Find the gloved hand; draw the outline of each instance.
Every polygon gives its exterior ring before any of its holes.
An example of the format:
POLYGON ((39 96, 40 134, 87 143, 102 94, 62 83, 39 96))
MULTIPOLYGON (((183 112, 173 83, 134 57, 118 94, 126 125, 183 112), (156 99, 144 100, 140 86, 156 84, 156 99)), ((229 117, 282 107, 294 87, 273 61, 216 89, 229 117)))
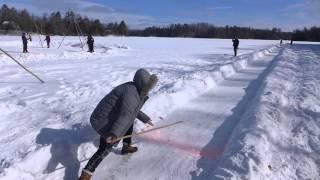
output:
POLYGON ((146 124, 148 124, 152 126, 154 126, 154 125, 151 120, 147 121, 146 124))
POLYGON ((115 139, 116 139, 116 136, 112 134, 110 135, 105 139, 106 141, 106 143, 111 144, 113 144, 115 139))

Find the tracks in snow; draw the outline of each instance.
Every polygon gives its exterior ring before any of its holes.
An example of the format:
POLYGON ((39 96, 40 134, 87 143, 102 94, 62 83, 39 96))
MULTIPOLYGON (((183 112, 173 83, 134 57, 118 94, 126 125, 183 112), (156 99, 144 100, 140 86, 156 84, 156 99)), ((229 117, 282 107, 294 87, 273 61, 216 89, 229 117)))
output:
POLYGON ((315 50, 320 48, 316 45, 296 45, 291 48, 286 48, 281 59, 270 78, 269 86, 275 88, 268 98, 272 100, 267 106, 274 108, 277 115, 275 119, 281 133, 277 133, 277 138, 270 133, 270 150, 273 155, 269 162, 273 167, 273 171, 267 175, 268 179, 319 179, 320 169, 319 170, 320 160, 319 156, 320 152, 320 126, 319 119, 320 115, 319 110, 319 97, 320 85, 319 87, 320 78, 319 69, 320 65, 319 60, 320 54, 315 50), (278 81, 271 81, 275 79, 278 81))
POLYGON ((210 179, 212 173, 219 162, 219 158, 222 154, 230 136, 237 125, 241 117, 249 106, 251 101, 258 91, 262 81, 269 72, 276 57, 279 54, 280 48, 273 48, 269 53, 252 61, 244 68, 236 68, 236 72, 232 76, 225 75, 223 80, 214 88, 197 98, 193 100, 183 107, 174 111, 162 123, 166 123, 183 120, 184 123, 174 128, 164 129, 145 135, 138 139, 140 151, 129 158, 112 154, 104 160, 101 166, 97 170, 93 180, 108 179, 145 179, 149 180, 156 179, 161 179, 165 180, 174 179, 186 179, 199 180, 210 179))

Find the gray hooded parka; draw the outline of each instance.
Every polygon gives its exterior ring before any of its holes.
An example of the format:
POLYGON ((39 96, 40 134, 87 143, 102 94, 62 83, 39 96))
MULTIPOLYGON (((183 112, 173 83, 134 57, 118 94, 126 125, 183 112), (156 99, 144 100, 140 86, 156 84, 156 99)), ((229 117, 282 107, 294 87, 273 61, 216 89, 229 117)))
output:
POLYGON ((93 112, 91 116, 90 121, 92 126, 100 135, 104 137, 113 136, 119 137, 123 136, 133 124, 136 117, 137 118, 146 124, 150 119, 147 115, 140 110, 148 98, 148 92, 154 87, 157 82, 157 75, 150 75, 150 73, 144 69, 139 69, 135 74, 133 82, 128 82, 120 85, 116 87, 108 94, 102 99, 93 112))

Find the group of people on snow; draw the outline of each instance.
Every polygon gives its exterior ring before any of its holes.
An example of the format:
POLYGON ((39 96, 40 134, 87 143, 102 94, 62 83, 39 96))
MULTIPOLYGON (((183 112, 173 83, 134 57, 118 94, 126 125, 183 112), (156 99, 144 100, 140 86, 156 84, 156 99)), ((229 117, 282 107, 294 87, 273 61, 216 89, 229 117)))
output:
MULTIPOLYGON (((283 44, 283 39, 280 39, 280 46, 284 45, 283 44)), ((293 44, 293 39, 291 38, 290 43, 291 47, 293 44)))
MULTIPOLYGON (((26 35, 28 34, 24 32, 22 34, 23 53, 28 53, 28 41, 32 41, 32 39, 31 34, 26 35)), ((88 48, 89 50, 87 51, 91 53, 94 52, 94 39, 91 34, 88 34, 87 39, 88 48)), ((50 47, 51 40, 50 35, 46 35, 45 39, 43 40, 45 40, 47 44, 47 48, 51 48, 50 47)))
MULTIPOLYGON (((28 53, 28 40, 32 41, 30 33, 27 39, 25 31, 22 35, 23 49, 23 53, 28 53)), ((89 33, 87 37, 88 52, 93 53, 94 51, 94 39, 90 33, 89 33)), ((239 45, 239 40, 236 36, 232 41, 233 42, 234 52, 234 56, 237 56, 237 52, 239 45)), ((47 44, 47 48, 50 48, 51 39, 49 35, 46 35, 45 40, 47 44)))
MULTIPOLYGON (((232 39, 234 50, 234 56, 237 56, 237 53, 239 46, 240 41, 239 40, 236 36, 234 39, 232 39)), ((280 40, 280 46, 284 45, 283 44, 283 40, 281 38, 280 40)), ((293 38, 291 38, 290 43, 291 47, 293 44, 293 38)))
MULTIPOLYGON (((32 38, 30 34, 29 33, 27 38, 26 36, 28 35, 24 32, 22 34, 23 49, 23 53, 28 53, 28 40, 31 41, 32 41, 32 38)), ((94 51, 94 39, 90 33, 89 33, 87 37, 88 52, 93 53, 94 51)), ((237 56, 237 50, 238 52, 240 42, 238 38, 236 37, 233 39, 232 39, 234 51, 234 56, 237 56)), ((47 44, 47 48, 50 48, 50 44, 51 40, 49 35, 46 35, 45 40, 47 44)), ((283 43, 283 41, 281 38, 280 41, 280 47, 283 43)), ((290 45, 293 45, 293 39, 290 40, 290 45)))

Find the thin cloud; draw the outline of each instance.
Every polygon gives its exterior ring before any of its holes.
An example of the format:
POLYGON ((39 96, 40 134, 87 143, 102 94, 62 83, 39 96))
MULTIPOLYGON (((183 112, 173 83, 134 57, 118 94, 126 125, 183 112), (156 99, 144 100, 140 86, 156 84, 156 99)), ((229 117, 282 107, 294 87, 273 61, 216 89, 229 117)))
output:
POLYGON ((112 13, 115 11, 112 8, 104 6, 98 5, 91 5, 93 6, 89 6, 82 8, 82 11, 86 12, 99 13, 112 13))
POLYGON ((320 0, 306 0, 306 6, 308 9, 309 10, 313 13, 312 14, 318 17, 320 17, 320 0))
POLYGON ((301 17, 302 14, 309 15, 314 15, 320 17, 320 0, 305 0, 305 1, 298 3, 289 5, 285 7, 282 11, 283 13, 288 15, 293 14, 297 14, 298 16, 296 17, 301 17))
POLYGON ((207 8, 207 10, 218 11, 225 10, 229 10, 233 8, 230 6, 218 6, 216 7, 211 7, 207 8))

